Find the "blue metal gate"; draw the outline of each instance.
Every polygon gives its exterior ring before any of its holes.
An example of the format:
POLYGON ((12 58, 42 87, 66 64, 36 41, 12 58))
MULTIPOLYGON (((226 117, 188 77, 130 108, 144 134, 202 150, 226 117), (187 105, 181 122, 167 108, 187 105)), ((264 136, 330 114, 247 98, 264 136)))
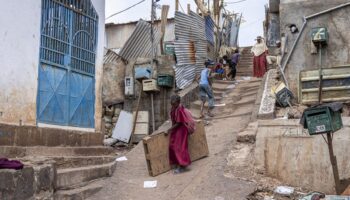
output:
POLYGON ((95 65, 97 38, 97 30, 98 16, 90 0, 42 0, 41 40, 37 106, 37 117, 39 122, 61 125, 66 125, 80 127, 94 127, 95 77, 95 65))

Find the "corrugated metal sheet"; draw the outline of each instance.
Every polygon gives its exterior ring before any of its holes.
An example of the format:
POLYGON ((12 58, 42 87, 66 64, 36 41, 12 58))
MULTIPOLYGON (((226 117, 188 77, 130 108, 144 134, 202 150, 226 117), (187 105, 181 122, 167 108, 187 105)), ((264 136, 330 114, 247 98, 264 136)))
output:
POLYGON ((116 63, 120 57, 116 52, 110 49, 108 49, 106 54, 105 54, 103 62, 105 63, 103 64, 110 63, 116 63))
POLYGON ((177 86, 181 89, 191 84, 198 73, 205 67, 204 63, 208 57, 207 56, 207 46, 206 27, 204 18, 193 12, 189 15, 179 12, 175 12, 175 35, 176 39, 175 44, 175 53, 177 57, 176 76, 177 86))
POLYGON ((195 48, 196 58, 196 73, 199 74, 201 70, 205 67, 204 63, 208 57, 207 48, 207 44, 206 35, 205 28, 206 30, 205 22, 204 18, 193 12, 189 13, 192 17, 194 22, 193 24, 195 28, 196 36, 195 48))
POLYGON ((214 22, 212 18, 210 17, 212 16, 205 16, 205 30, 207 41, 213 45, 214 45, 214 22))
POLYGON ((181 89, 183 89, 190 85, 193 82, 195 78, 195 74, 196 68, 194 65, 176 65, 176 67, 174 67, 175 71, 176 86, 181 89))
MULTIPOLYGON (((135 29, 134 31, 121 50, 119 54, 123 59, 130 60, 135 59, 139 57, 143 57, 148 58, 152 56, 152 44, 150 35, 151 29, 151 24, 148 23, 142 20, 140 20, 137 24, 135 29)), ((159 28, 153 27, 154 33, 154 44, 157 48, 160 41, 161 36, 159 28)))

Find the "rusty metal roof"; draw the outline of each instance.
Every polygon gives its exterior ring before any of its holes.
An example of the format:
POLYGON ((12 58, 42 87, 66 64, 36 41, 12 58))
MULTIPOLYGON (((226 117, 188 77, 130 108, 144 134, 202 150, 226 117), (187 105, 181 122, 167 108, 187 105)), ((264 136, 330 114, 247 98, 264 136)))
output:
MULTIPOLYGON (((150 24, 143 20, 140 20, 137 24, 135 29, 134 31, 121 50, 120 49, 119 55, 126 60, 130 60, 135 59, 139 57, 150 58, 152 55, 151 29, 151 24, 150 24)), ((154 45, 155 49, 158 49, 158 47, 161 37, 160 31, 157 27, 153 27, 154 37, 154 45)))

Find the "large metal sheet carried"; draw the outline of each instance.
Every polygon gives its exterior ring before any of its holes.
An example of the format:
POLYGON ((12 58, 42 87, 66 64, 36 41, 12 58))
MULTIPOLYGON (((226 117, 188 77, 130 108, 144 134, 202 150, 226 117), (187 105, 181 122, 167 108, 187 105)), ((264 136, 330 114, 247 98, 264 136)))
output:
MULTIPOLYGON (((169 155, 168 149, 169 145, 169 135, 165 135, 164 132, 160 132, 160 133, 153 135, 147 137, 143 139, 144 148, 147 165, 150 176, 156 176, 160 174, 164 173, 170 170, 171 168, 168 157, 169 155)), ((209 151, 203 121, 196 122, 196 129, 194 133, 190 135, 188 143, 191 161, 195 161, 209 155, 209 151)))

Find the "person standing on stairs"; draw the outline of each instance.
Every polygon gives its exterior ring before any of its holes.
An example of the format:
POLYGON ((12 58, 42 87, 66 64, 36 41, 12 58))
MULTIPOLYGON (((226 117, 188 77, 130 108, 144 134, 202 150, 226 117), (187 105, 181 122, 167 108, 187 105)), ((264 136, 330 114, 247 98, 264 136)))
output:
POLYGON ((256 40, 258 42, 252 47, 251 52, 252 52, 254 56, 253 61, 253 76, 256 77, 263 77, 264 75, 267 71, 267 65, 266 56, 268 52, 268 49, 263 38, 260 36, 258 36, 256 40))
POLYGON ((209 117, 213 117, 212 111, 214 107, 214 96, 212 90, 211 74, 211 70, 214 66, 215 64, 213 61, 207 60, 205 63, 206 68, 202 70, 199 79, 199 93, 201 101, 202 101, 201 106, 201 114, 200 118, 203 118, 204 116, 204 107, 208 96, 208 109, 207 113, 209 117))
POLYGON ((240 56, 238 48, 237 50, 236 48, 231 58, 231 62, 230 66, 231 70, 229 76, 230 74, 230 79, 233 80, 235 79, 237 70, 237 64, 238 66, 240 56))
POLYGON ((175 166, 174 173, 175 174, 181 173, 185 171, 187 166, 191 164, 191 161, 188 149, 188 140, 189 134, 193 133, 195 129, 195 122, 189 110, 188 110, 180 103, 181 101, 180 96, 176 95, 171 95, 171 106, 172 106, 170 114, 172 123, 172 127, 168 130, 168 134, 170 134, 169 147, 169 163, 171 166, 175 166))

